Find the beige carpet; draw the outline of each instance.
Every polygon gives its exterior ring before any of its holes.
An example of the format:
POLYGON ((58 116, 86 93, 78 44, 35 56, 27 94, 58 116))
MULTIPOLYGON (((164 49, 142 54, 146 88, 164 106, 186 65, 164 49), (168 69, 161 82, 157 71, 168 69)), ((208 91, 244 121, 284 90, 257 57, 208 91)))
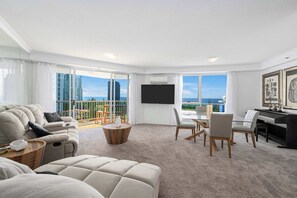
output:
POLYGON ((161 167, 162 171, 159 197, 168 198, 231 197, 253 197, 258 198, 265 197, 297 197, 297 150, 281 149, 271 142, 267 143, 260 137, 255 150, 251 143, 246 143, 244 135, 238 133, 235 137, 237 144, 232 147, 232 159, 228 159, 227 144, 222 150, 218 141, 219 152, 214 152, 213 158, 209 156, 209 143, 203 148, 203 141, 202 137, 198 138, 197 144, 183 139, 192 132, 186 130, 182 130, 177 141, 174 140, 175 132, 175 127, 152 125, 135 125, 132 129, 127 143, 119 145, 109 145, 106 141, 102 129, 89 129, 81 130, 78 154, 90 154, 133 160, 141 162, 153 163, 161 167))

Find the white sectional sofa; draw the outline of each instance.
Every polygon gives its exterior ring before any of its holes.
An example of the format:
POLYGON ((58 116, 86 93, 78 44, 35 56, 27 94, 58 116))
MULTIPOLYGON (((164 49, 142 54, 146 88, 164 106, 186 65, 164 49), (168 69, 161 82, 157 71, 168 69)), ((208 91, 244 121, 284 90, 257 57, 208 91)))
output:
POLYGON ((35 169, 36 172, 48 174, 36 174, 26 166, 10 160, 0 157, 0 185, 1 195, 5 195, 5 197, 44 197, 62 197, 66 198, 70 197, 83 198, 90 197, 103 198, 157 198, 159 193, 159 189, 161 170, 158 166, 146 163, 140 163, 135 161, 123 160, 119 160, 114 158, 93 156, 94 155, 83 155, 81 156, 71 157, 55 161, 35 169), (48 175, 49 171, 59 175, 48 175), (23 185, 17 185, 21 183, 23 185))
POLYGON ((19 139, 23 139, 27 140, 36 138, 37 139, 44 140, 46 143, 46 147, 44 157, 43 164, 56 160, 67 157, 75 156, 78 146, 79 138, 78 136, 77 121, 69 117, 61 117, 63 121, 61 122, 54 122, 48 123, 44 116, 44 109, 41 105, 35 104, 37 105, 30 105, 21 106, 11 105, 4 105, 0 106, 0 144, 7 144, 15 140, 19 139), (37 137, 29 127, 28 122, 30 121, 38 124, 53 134, 46 136, 37 138, 37 137))

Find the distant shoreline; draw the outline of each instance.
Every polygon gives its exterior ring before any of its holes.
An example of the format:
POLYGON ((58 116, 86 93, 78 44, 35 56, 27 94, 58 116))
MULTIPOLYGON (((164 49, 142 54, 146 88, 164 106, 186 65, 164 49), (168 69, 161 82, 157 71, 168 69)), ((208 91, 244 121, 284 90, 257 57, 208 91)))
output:
MULTIPOLYGON (((202 98, 202 103, 223 103, 223 100, 220 98, 202 98)), ((107 97, 83 97, 83 100, 86 101, 94 100, 103 101, 107 101, 107 97)), ((198 102, 198 99, 196 98, 183 98, 183 101, 181 102, 187 103, 187 102, 189 103, 194 102, 198 102)), ((127 99, 127 97, 120 97, 120 100, 126 101, 127 99)))

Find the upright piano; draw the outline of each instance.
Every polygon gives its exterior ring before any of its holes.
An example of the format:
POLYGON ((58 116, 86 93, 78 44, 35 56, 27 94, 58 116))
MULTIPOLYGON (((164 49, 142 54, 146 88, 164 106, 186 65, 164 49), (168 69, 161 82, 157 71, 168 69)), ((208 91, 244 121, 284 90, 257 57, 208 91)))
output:
POLYGON ((268 125, 269 129, 268 128, 269 137, 275 141, 281 144, 283 146, 279 146, 277 147, 284 148, 288 148, 297 149, 297 114, 292 114, 285 112, 278 112, 270 110, 258 109, 254 109, 260 112, 258 118, 258 122, 264 122, 268 125))

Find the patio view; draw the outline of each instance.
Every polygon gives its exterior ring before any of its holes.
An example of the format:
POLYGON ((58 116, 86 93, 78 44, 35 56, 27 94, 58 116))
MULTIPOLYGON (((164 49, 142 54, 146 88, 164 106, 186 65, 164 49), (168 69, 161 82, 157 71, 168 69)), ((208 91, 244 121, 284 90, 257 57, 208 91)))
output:
POLYGON ((96 72, 80 71, 76 70, 75 72, 62 71, 56 75, 56 82, 57 98, 56 102, 57 106, 57 112, 62 116, 71 116, 79 121, 79 126, 94 125, 100 125, 113 122, 116 116, 120 116, 122 121, 123 122, 127 122, 127 103, 128 75, 112 74, 108 73, 96 72))
POLYGON ((196 106, 204 106, 211 105, 213 112, 224 112, 225 108, 226 94, 226 87, 227 75, 205 75, 201 76, 183 76, 183 91, 182 106, 183 114, 195 113, 196 106))

